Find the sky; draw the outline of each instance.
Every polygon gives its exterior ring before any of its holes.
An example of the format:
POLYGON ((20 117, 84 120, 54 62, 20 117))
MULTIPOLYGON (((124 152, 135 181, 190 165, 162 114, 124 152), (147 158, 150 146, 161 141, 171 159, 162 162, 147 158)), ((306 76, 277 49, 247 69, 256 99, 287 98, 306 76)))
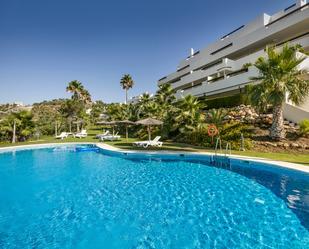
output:
POLYGON ((123 74, 130 73, 136 85, 129 92, 130 97, 146 92, 156 92, 158 79, 175 71, 179 61, 188 56, 191 47, 198 51, 238 27, 249 22, 264 12, 270 14, 277 12, 294 3, 294 0, 176 0, 26 0, 0 0, 0 103, 20 101, 26 104, 59 98, 65 98, 70 96, 65 90, 67 83, 72 80, 80 80, 91 93, 93 100, 101 100, 105 102, 123 102, 125 94, 119 83, 123 74))

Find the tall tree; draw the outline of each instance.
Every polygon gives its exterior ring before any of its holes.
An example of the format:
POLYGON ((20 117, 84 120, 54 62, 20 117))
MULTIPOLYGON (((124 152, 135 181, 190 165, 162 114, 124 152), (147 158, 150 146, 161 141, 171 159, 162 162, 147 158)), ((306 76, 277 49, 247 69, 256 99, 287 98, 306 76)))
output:
POLYGON ((184 133, 190 131, 194 131, 194 130, 202 128, 205 124, 204 119, 205 121, 204 115, 202 112, 202 110, 204 106, 205 105, 201 102, 195 97, 191 95, 188 95, 182 99, 177 103, 178 105, 178 114, 175 118, 175 124, 177 124, 177 127, 181 133, 184 133))
POLYGON ((125 74, 121 79, 120 84, 125 91, 125 104, 127 104, 128 99, 128 95, 127 93, 129 89, 133 87, 134 83, 133 79, 132 78, 129 74, 125 74))
POLYGON ((273 106, 273 120, 270 132, 270 136, 272 139, 279 140, 285 138, 285 134, 283 114, 283 105, 286 99, 286 98, 296 104, 302 103, 309 94, 309 81, 304 79, 305 72, 299 70, 299 66, 306 56, 300 56, 299 52, 299 46, 290 46, 287 44, 279 51, 274 47, 268 47, 266 50, 267 58, 261 57, 256 61, 254 65, 259 71, 259 76, 251 78, 253 81, 259 83, 251 88, 250 95, 252 103, 258 106, 269 104, 273 106))
POLYGON ((156 96, 156 101, 160 104, 172 104, 175 100, 176 99, 175 96, 176 91, 172 88, 171 84, 164 84, 160 86, 157 92, 155 98, 156 96))
POLYGON ((72 99, 75 100, 79 100, 83 102, 84 104, 88 104, 91 103, 91 96, 88 90, 86 90, 81 82, 76 80, 72 80, 74 81, 69 82, 67 87, 66 90, 68 92, 72 93, 72 99))
POLYGON ((34 131, 34 124, 32 119, 33 117, 30 111, 22 110, 20 111, 12 112, 2 119, 0 129, 0 136, 11 140, 13 144, 17 141, 24 141, 31 136, 34 131))

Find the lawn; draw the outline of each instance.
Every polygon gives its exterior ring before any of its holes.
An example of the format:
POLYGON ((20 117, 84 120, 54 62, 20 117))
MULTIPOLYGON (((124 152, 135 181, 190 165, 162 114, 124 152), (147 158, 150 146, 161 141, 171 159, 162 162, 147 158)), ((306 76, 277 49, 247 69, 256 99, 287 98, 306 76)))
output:
MULTIPOLYGON (((146 148, 148 149, 132 147, 132 143, 138 139, 130 138, 127 142, 126 139, 122 139, 119 141, 109 142, 105 142, 108 144, 116 147, 121 149, 130 150, 143 150, 147 151, 154 150, 168 150, 172 151, 195 152, 215 152, 212 149, 195 146, 180 143, 176 143, 171 141, 164 141, 164 145, 160 148, 146 148)), ((266 158, 269 159, 283 161, 301 164, 309 166, 309 153, 293 153, 289 152, 283 153, 273 153, 257 152, 252 150, 243 152, 239 151, 232 151, 232 154, 235 154, 245 156, 266 158)), ((62 140, 56 139, 50 136, 44 136, 37 140, 30 140, 26 142, 19 142, 14 145, 24 145, 37 144, 52 143, 85 142, 98 142, 98 139, 94 138, 96 134, 100 133, 100 130, 90 130, 88 133, 88 137, 82 139, 70 137, 66 139, 62 140)), ((0 143, 0 147, 12 146, 12 143, 0 143)))

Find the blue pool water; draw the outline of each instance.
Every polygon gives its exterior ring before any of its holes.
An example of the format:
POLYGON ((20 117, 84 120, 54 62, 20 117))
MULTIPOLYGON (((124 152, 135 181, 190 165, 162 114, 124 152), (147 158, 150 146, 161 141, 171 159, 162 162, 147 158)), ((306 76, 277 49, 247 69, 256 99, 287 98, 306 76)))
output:
POLYGON ((309 248, 309 175, 275 168, 267 171, 245 163, 235 163, 228 169, 210 166, 206 159, 166 159, 143 157, 132 157, 109 155, 104 151, 91 148, 60 147, 55 149, 51 148, 0 153, 0 248, 62 248, 108 248, 235 248, 309 248))

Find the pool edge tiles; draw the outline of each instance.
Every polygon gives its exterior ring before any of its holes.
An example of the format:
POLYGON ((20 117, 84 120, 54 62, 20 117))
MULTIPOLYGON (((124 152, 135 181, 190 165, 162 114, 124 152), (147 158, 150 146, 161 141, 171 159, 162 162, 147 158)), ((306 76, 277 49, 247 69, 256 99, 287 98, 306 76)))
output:
MULTIPOLYGON (((50 148, 62 146, 91 145, 95 145, 101 149, 112 154, 117 155, 125 155, 131 157, 141 156, 158 157, 165 157, 163 158, 171 157, 174 159, 184 159, 182 158, 190 159, 191 155, 195 160, 199 155, 203 159, 209 159, 215 153, 205 152, 188 152, 162 151, 147 151, 127 150, 123 150, 110 145, 104 143, 88 142, 84 142, 55 143, 24 145, 13 146, 0 148, 0 153, 7 152, 34 149, 50 148)), ((293 170, 294 171, 300 171, 304 173, 309 173, 309 167, 304 165, 286 162, 280 161, 271 160, 263 158, 242 156, 238 155, 228 155, 232 163, 240 163, 248 162, 248 164, 253 163, 260 166, 265 166, 265 164, 274 167, 293 170)), ((217 154, 223 156, 225 155, 217 154)))
POLYGON ((65 143, 49 143, 41 144, 25 145, 21 145, 5 147, 1 147, 0 150, 0 154, 2 153, 16 151, 28 150, 35 149, 40 149, 51 148, 67 146, 86 145, 96 145, 96 143, 88 142, 69 142, 65 143))
MULTIPOLYGON (((189 160, 191 155, 193 159, 197 159, 197 155, 201 157, 201 159, 205 159, 205 158, 209 159, 215 153, 205 152, 187 152, 163 151, 148 151, 126 150, 122 150, 113 146, 106 144, 100 143, 95 144, 103 150, 107 151, 113 154, 120 155, 125 155, 130 157, 147 155, 151 157, 166 157, 170 156, 177 160, 177 158, 181 159, 185 158, 189 160)), ((263 166, 267 165, 279 168, 288 169, 295 171, 300 171, 309 174, 309 167, 304 165, 286 162, 273 160, 262 158, 255 157, 251 157, 236 155, 228 155, 228 159, 229 157, 233 163, 245 162, 252 163, 263 166)), ((217 154, 220 156, 226 156, 223 154, 217 154)))

